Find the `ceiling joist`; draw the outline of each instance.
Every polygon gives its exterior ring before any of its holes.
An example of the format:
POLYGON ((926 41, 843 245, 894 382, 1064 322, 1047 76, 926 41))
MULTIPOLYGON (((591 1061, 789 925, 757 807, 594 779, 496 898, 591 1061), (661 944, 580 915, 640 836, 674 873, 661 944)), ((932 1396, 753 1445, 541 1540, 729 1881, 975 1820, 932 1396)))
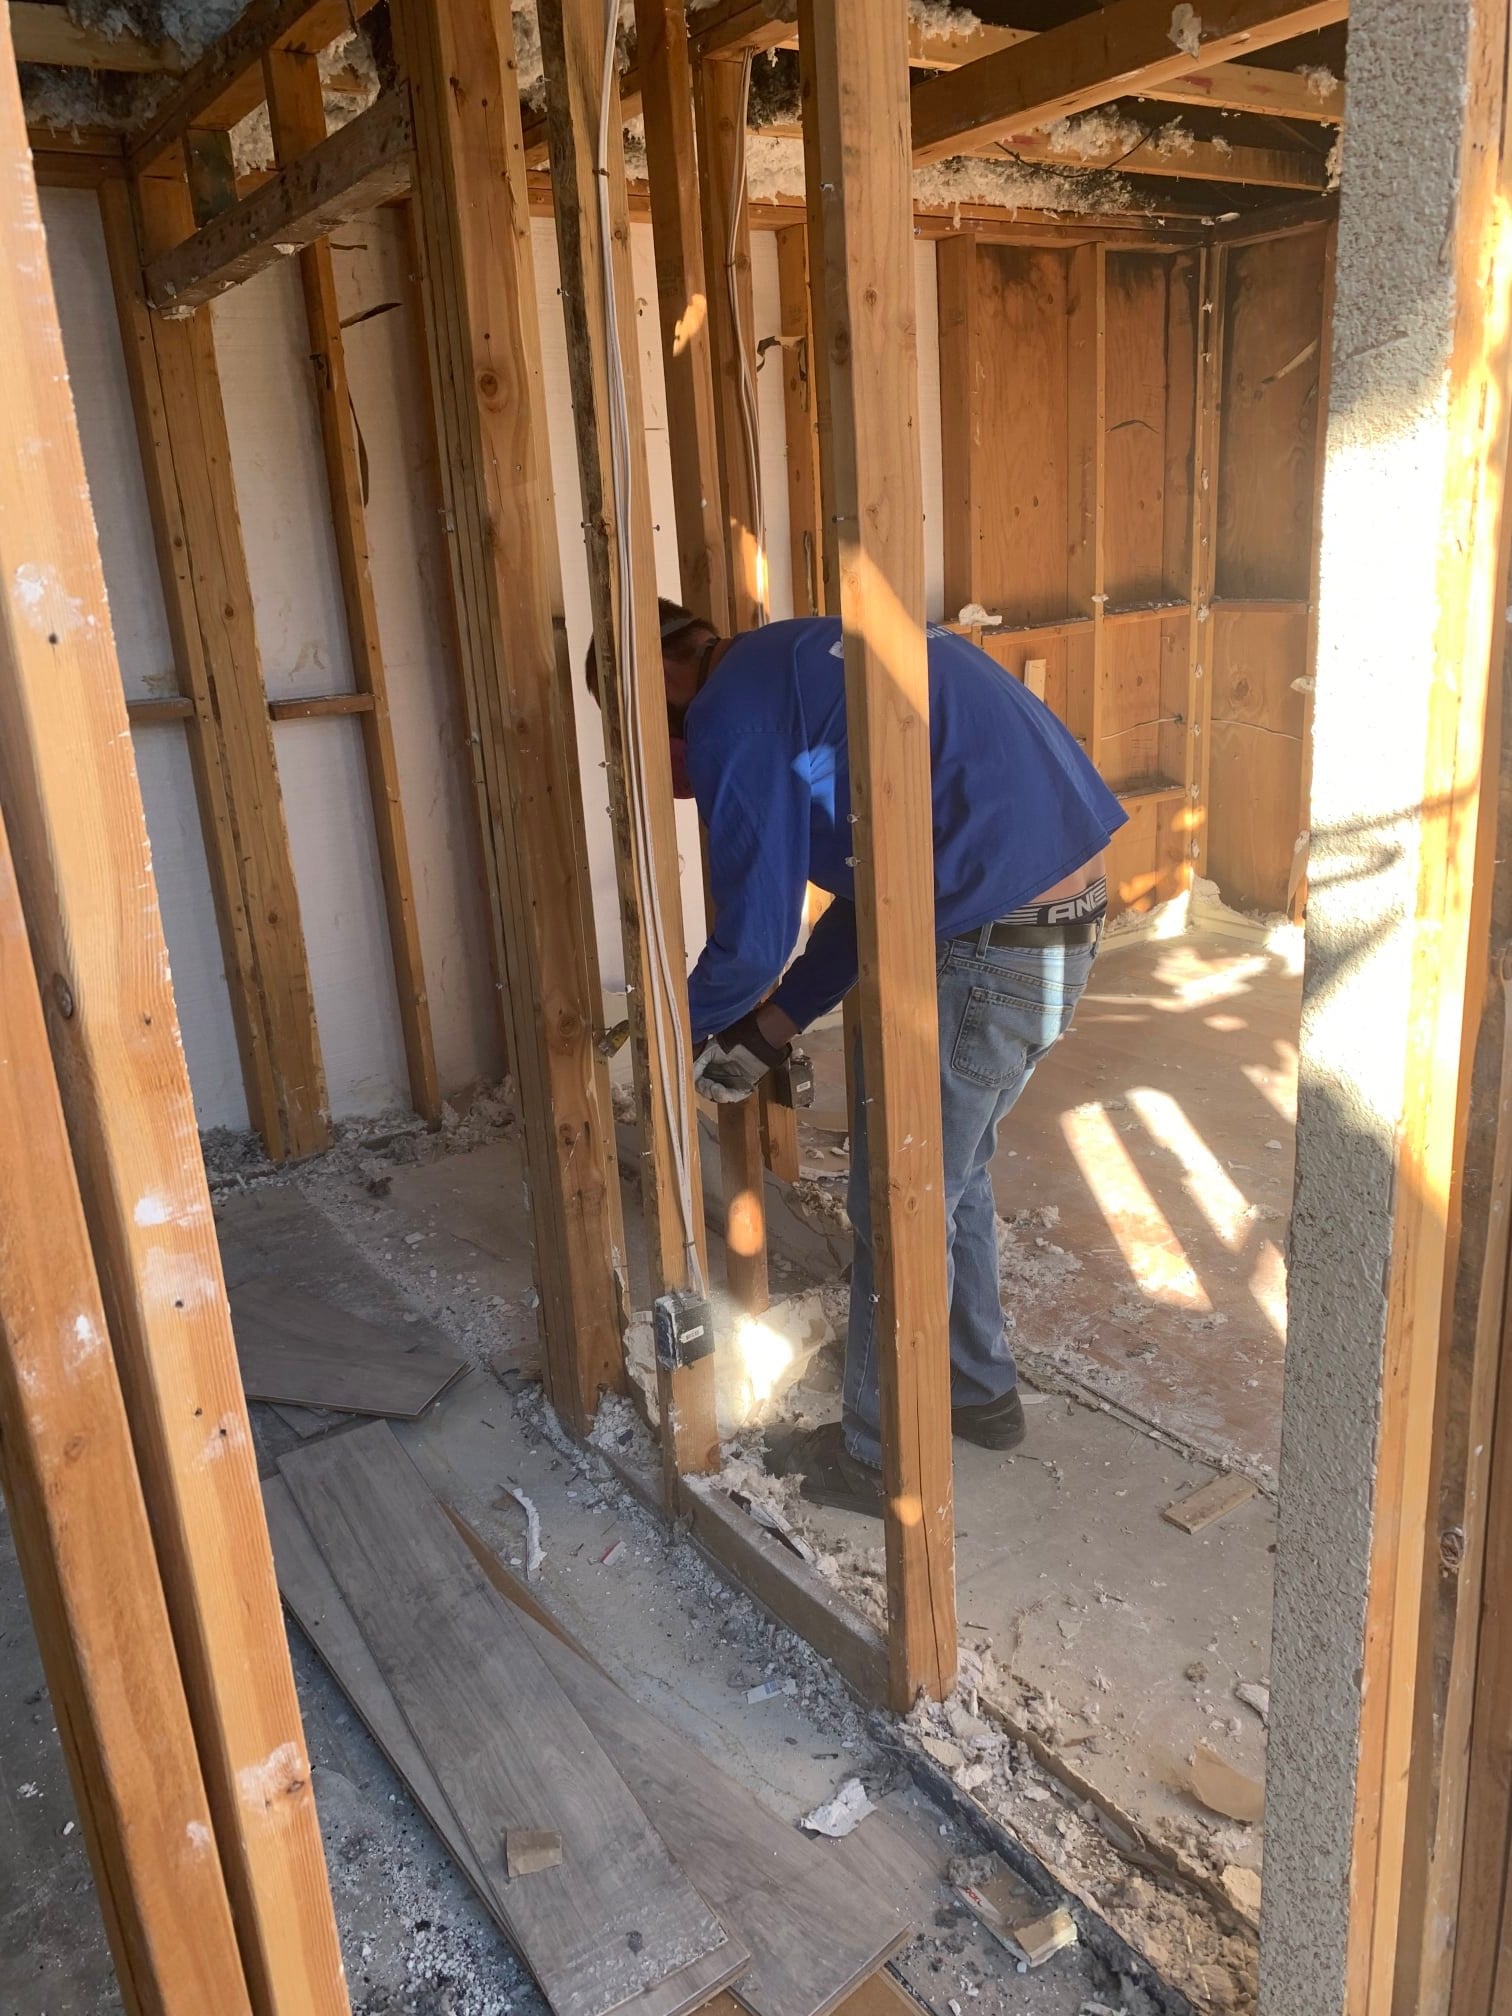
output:
MULTIPOLYGON (((1343 117, 1344 85, 1317 69, 1278 70, 1227 60, 1193 75, 1170 79, 1141 93, 1158 100, 1314 122, 1337 123, 1343 117)), ((747 50, 796 49, 797 0, 721 0, 721 4, 696 14, 690 21, 690 45, 695 58, 728 58, 747 50)), ((938 30, 916 20, 909 23, 909 61, 916 68, 953 72, 990 56, 1042 39, 1035 31, 982 24, 963 30, 938 30)), ((635 88, 633 66, 622 83, 622 90, 635 88)))
POLYGON ((969 147, 1047 125, 1128 96, 1156 96, 1164 85, 1213 71, 1214 67, 1346 19, 1348 0, 1203 0, 1203 10, 1172 8, 1169 0, 1113 0, 1111 5, 915 85, 911 99, 915 164, 942 160, 969 147))
POLYGON ((152 44, 130 33, 108 34, 98 28, 86 28, 75 22, 61 4, 41 4, 41 0, 10 0, 10 26, 16 61, 101 72, 148 74, 181 74, 187 66, 181 51, 171 42, 152 44))
POLYGON ((972 158, 1005 159, 1065 169, 1088 168, 1137 175, 1318 192, 1329 186, 1325 158, 1298 148, 1274 148, 1193 137, 1184 131, 1156 130, 1138 142, 1115 138, 1094 145, 1040 132, 1011 135, 1000 142, 974 143, 963 151, 972 158))

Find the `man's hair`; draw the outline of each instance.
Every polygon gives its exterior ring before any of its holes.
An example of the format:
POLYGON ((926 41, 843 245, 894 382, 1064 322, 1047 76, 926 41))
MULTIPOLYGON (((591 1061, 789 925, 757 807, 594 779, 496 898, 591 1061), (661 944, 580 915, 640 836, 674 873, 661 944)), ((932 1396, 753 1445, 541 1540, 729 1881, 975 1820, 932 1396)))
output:
MULTIPOLYGON (((665 597, 659 597, 658 604, 660 636, 664 653, 672 641, 683 637, 685 633, 695 630, 712 631, 712 627, 680 604, 665 597)), ((595 639, 590 638, 584 662, 584 676, 587 689, 597 703, 600 699, 595 639)))

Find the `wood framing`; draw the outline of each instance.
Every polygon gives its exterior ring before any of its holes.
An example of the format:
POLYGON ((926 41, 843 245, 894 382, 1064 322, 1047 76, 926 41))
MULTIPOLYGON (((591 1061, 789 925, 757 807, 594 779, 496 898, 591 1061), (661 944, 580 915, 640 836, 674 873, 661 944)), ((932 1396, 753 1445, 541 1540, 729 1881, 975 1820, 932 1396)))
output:
POLYGON ((1212 475, 1211 576, 1202 591, 1211 619, 1203 657, 1208 673, 1206 749, 1208 823, 1204 871, 1236 907, 1272 914, 1296 911, 1307 865, 1311 690, 1316 643, 1316 522, 1323 439, 1320 416, 1326 391, 1331 227, 1320 220, 1303 229, 1216 248, 1223 281, 1210 321, 1210 339, 1218 359, 1220 427, 1212 475))
POLYGON ((229 133, 214 129, 191 128, 185 137, 184 153, 191 208, 196 229, 205 225, 214 217, 234 208, 238 200, 235 161, 229 133))
POLYGON ((10 33, 16 61, 95 71, 176 75, 186 68, 181 52, 173 42, 150 43, 131 33, 106 33, 101 28, 80 26, 59 4, 41 4, 41 0, 9 0, 10 33))
POLYGON ((793 609, 796 615, 824 613, 821 486, 817 402, 815 396, 815 346, 812 333, 806 223, 785 226, 776 233, 788 489, 789 549, 793 609))
POLYGON ((571 682, 561 605, 534 275, 508 9, 479 10, 456 0, 404 0, 394 10, 400 57, 412 97, 418 171, 413 209, 444 504, 497 970, 504 975, 510 1056, 525 1113, 534 1252, 541 1295, 549 1398, 572 1427, 585 1428, 603 1390, 624 1382, 616 1176, 607 1071, 595 1038, 603 1016, 586 864, 571 682))
POLYGON ((1160 101, 1200 106, 1307 123, 1339 124, 1344 119, 1346 94, 1344 80, 1316 69, 1308 73, 1230 61, 1166 81, 1148 94, 1160 101))
MULTIPOLYGON (((745 80, 741 58, 701 61, 693 74, 699 190, 703 232, 703 269, 708 280, 710 347, 730 610, 728 632, 737 635, 766 621, 770 600, 756 407, 756 368, 748 203, 736 192, 736 171, 744 136, 745 80)), ((720 1126, 727 1209, 752 1208, 759 1198, 747 1179, 761 1158, 788 1181, 798 1179, 796 1117, 773 1102, 765 1085, 754 1099, 720 1114, 720 1126)), ((747 1276, 746 1286, 758 1289, 765 1307, 765 1255, 759 1281, 747 1276)))
POLYGON ((1066 527, 1068 615, 1087 619, 1087 626, 1073 633, 1067 644, 1066 721, 1095 765, 1101 762, 1104 724, 1106 500, 1106 415, 1107 351, 1106 252, 1101 242, 1077 248, 1069 256, 1067 280, 1067 518, 1066 527))
MULTIPOLYGON (((630 996, 631 1041, 643 1142, 642 1184, 652 1280, 658 1292, 706 1277, 698 1138, 692 1087, 682 914, 638 360, 620 118, 616 105, 608 108, 606 158, 598 161, 604 66, 604 17, 595 0, 542 0, 540 13, 561 274, 600 694, 630 996), (654 891, 655 920, 646 915, 641 889, 654 891), (618 349, 618 375, 611 384, 611 348, 618 349)), ((664 1455, 671 1488, 678 1473, 718 1468, 713 1356, 660 1376, 664 1455)))
POLYGON ((1486 775, 1499 783, 1496 817, 1481 820, 1471 925, 1473 957, 1466 994, 1465 1151, 1457 1168, 1449 1217, 1455 1265, 1434 1426, 1431 1498, 1437 1545, 1427 1548, 1401 1921, 1396 1962, 1396 2005, 1425 2016, 1484 2011, 1506 1993, 1502 1961, 1481 1927, 1505 1922, 1503 1894, 1512 1830, 1507 1794, 1505 1716, 1496 1709, 1512 1685, 1505 1621, 1509 1390, 1505 1372, 1508 1319, 1509 1213, 1512 1203, 1512 1021, 1508 1014, 1506 947, 1512 937, 1512 872, 1507 837, 1512 808, 1512 747, 1507 738, 1510 661, 1504 631, 1487 714, 1486 775))
POLYGON ((1211 609, 1214 577, 1218 455, 1220 451, 1223 320, 1226 253, 1222 247, 1210 247, 1200 255, 1196 349, 1197 373, 1188 580, 1189 609, 1188 648, 1192 725, 1182 777, 1188 798, 1187 855, 1191 875, 1206 874, 1210 829, 1213 670, 1211 624, 1201 614, 1211 609))
POLYGON ((704 269, 708 280, 710 341, 719 465, 723 484, 725 535, 733 633, 748 630, 763 621, 767 600, 759 495, 760 475, 755 413, 748 404, 747 387, 754 387, 753 323, 749 223, 732 187, 744 125, 745 88, 740 60, 701 62, 694 77, 704 269))
POLYGON ((47 1004, 47 1031, 172 1626, 252 2004, 261 2016, 292 2008, 342 2016, 348 2006, 300 1720, 276 1590, 162 931, 115 650, 37 207, 26 165, 18 93, 0 45, 0 144, 9 165, 0 280, 0 331, 9 368, 0 506, 0 575, 13 592, 0 677, 0 794, 30 946, 47 1004))
POLYGON ((928 163, 958 152, 966 141, 982 142, 1068 118, 1120 97, 1152 91, 1165 82, 1343 20, 1349 0, 1211 0, 1191 16, 1192 40, 1186 45, 1172 33, 1173 11, 1165 0, 1112 0, 1110 5, 916 86, 912 96, 912 132, 915 163, 928 163))
MULTIPOLYGON (((194 708, 188 735, 251 1120, 273 1160, 319 1152, 331 1139, 311 984, 268 715, 210 322, 206 311, 171 320, 153 316, 146 303, 130 195, 124 183, 101 185, 101 210, 168 619, 177 664, 194 708)), ((183 237, 191 217, 183 173, 142 178, 136 193, 145 250, 183 237)))
POLYGON ((292 161, 229 210, 209 220, 189 238, 152 258, 145 273, 148 299, 157 309, 198 307, 299 248, 313 244, 341 224, 407 191, 411 174, 412 129, 407 92, 399 89, 388 92, 365 112, 292 161))
MULTIPOLYGON (((681 581, 684 603, 725 635, 732 631, 731 580, 716 412, 714 346, 722 262, 706 259, 700 220, 701 167, 694 136, 694 94, 683 0, 638 0, 637 54, 646 111, 647 168, 656 256, 663 360, 681 581)), ((759 1103, 755 1099, 719 1111, 719 1134, 727 1229, 726 1284, 740 1307, 759 1311, 768 1303, 759 1103)))
MULTIPOLYGON (((251 2010, 221 1868, 215 1854, 184 1855, 180 1843, 212 1840, 211 1818, 102 1308, 8 847, 0 828, 0 1172, 0 1206, 7 1234, 0 1272, 0 1470, 13 1536, 123 1999, 130 2011, 251 2010), (90 1460, 76 1462, 82 1437, 90 1460)), ((18 612, 8 597, 6 629, 18 612)))
POLYGON ((976 482, 975 454, 980 376, 977 241, 965 231, 942 241, 937 249, 937 287, 943 489, 943 569, 945 614, 950 618, 967 605, 979 601, 977 569, 981 537, 979 492, 976 482))
MULTIPOLYGON (((839 547, 833 452, 832 385, 827 360, 829 353, 829 298, 819 249, 825 244, 818 92, 814 62, 816 39, 812 16, 812 0, 798 0, 801 123, 804 149, 805 219, 810 298, 810 374, 817 440, 820 505, 819 577, 825 613, 836 614, 839 606, 839 547)), ((851 1045, 848 1037, 848 1091, 851 1045)))
POLYGON ((941 1699, 954 1685, 956 1661, 950 1384, 934 958, 930 775, 905 11, 860 0, 813 0, 808 26, 823 223, 822 251, 833 422, 834 512, 838 522, 840 613, 844 630, 860 955, 860 1006, 866 1085, 886 1509, 890 1690, 894 1707, 906 1710, 920 1691, 941 1699))
MULTIPOLYGON (((1343 81, 1236 62, 1228 62, 1140 91, 1150 98, 1315 122, 1337 121, 1343 117, 1343 81)), ((800 46, 802 0, 724 0, 696 16, 695 54, 729 55, 745 47, 760 49, 800 46)), ((950 71, 1035 38, 1032 30, 979 23, 966 29, 941 28, 909 18, 909 64, 933 71, 950 71)), ((634 69, 626 79, 626 103, 637 86, 634 69)))
MULTIPOLYGON (((1487 725, 1504 633, 1508 330, 1512 309, 1512 250, 1506 226, 1509 7, 1458 0, 1424 11, 1359 0, 1352 10, 1351 176, 1342 201, 1323 533, 1307 973, 1304 988, 1270 1743, 1262 1997, 1270 2008, 1341 2009, 1354 2016, 1425 2007, 1398 1977, 1426 1556, 1444 1542, 1434 1523, 1433 1437, 1453 1329, 1443 1321, 1456 1267, 1456 1168, 1463 1167, 1476 997, 1476 877, 1496 799, 1487 725), (1385 364, 1403 299, 1421 303, 1410 371, 1385 364), (1402 228, 1391 196, 1407 176, 1423 205, 1416 228, 1402 228), (1346 1294, 1336 1267, 1343 1252, 1355 1278, 1346 1294), (1389 608, 1375 608, 1382 578, 1393 583, 1389 608), (1414 493, 1408 469, 1434 471, 1414 493)), ((1455 2016, 1481 2016, 1504 2001, 1505 1828, 1484 1857, 1467 1844, 1458 1915, 1455 2016)), ((1496 1731, 1470 1782, 1505 1800, 1506 1667, 1485 1697, 1496 1731)))
POLYGON ((366 12, 374 0, 288 0, 253 0, 243 13, 185 74, 171 96, 130 140, 128 162, 134 174, 147 170, 193 127, 231 129, 263 100, 262 57, 272 47, 318 53, 366 12))
POLYGON ((1288 148, 1195 139, 1185 130, 1174 137, 1156 126, 1143 141, 1133 144, 1123 137, 1095 144, 1033 131, 1014 132, 989 143, 974 142, 960 150, 963 154, 991 159, 1004 158, 1060 168, 1106 169, 1129 175, 1323 192, 1329 184, 1325 155, 1295 147, 1288 148))
POLYGON ((646 117, 647 169, 656 264, 668 432, 672 463, 682 602, 724 633, 730 624, 729 583, 717 442, 710 316, 710 273, 717 282, 717 269, 706 269, 699 206, 700 170, 694 134, 693 88, 684 0, 636 0, 636 43, 646 117))
MULTIPOLYGON (((1026 129, 984 142, 968 142, 956 150, 961 157, 1044 165, 1062 169, 1102 169, 1172 181, 1190 180, 1322 192, 1327 188, 1327 164, 1323 153, 1298 147, 1272 147, 1196 139, 1175 120, 1164 127, 1143 124, 1144 139, 1131 141, 1124 133, 1109 139, 1081 139, 1070 129, 1061 135, 1026 129)), ((800 128, 781 121, 761 130, 772 137, 795 138, 800 128)))
MULTIPOLYGON (((300 271, 355 692, 350 698, 361 705, 363 745, 409 1084, 414 1109, 433 1127, 440 1125, 441 1105, 424 968, 368 544, 357 425, 348 378, 330 244, 320 238, 300 251, 300 271)), ((263 59, 275 156, 288 165, 322 143, 326 129, 318 59, 306 53, 274 49, 263 59)))

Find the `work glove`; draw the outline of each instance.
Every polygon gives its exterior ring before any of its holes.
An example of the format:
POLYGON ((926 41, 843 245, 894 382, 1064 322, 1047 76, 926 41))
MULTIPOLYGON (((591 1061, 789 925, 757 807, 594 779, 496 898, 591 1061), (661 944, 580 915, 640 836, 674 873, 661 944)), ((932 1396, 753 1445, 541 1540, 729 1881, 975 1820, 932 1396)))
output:
POLYGON ((738 1103, 753 1094, 763 1077, 783 1063, 789 1053, 786 1045, 773 1045, 761 1034, 754 1011, 716 1036, 709 1038, 699 1051, 694 1064, 694 1084, 697 1094, 717 1104, 738 1103))

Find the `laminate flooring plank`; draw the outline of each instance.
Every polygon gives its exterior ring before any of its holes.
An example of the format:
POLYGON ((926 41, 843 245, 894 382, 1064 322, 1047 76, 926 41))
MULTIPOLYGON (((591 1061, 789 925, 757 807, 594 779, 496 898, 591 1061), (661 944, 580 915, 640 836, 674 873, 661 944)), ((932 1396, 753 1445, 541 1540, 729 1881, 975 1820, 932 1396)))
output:
POLYGON ((384 1423, 375 1423, 306 1445, 280 1460, 290 1491, 387 1684, 475 1853, 487 1866, 500 1854, 506 1827, 551 1827, 563 1837, 564 1864, 508 1885, 501 1900, 514 1941, 558 2016, 602 2016, 726 1943, 723 1928, 681 1871, 538 1653, 523 1618, 492 1587, 384 1423))
POLYGON ((403 1328, 375 1325, 341 1307, 270 1277, 253 1277, 230 1290, 230 1306, 244 1389, 249 1398, 363 1415, 414 1419, 465 1369, 465 1361, 423 1339, 411 1339, 403 1328))
POLYGON ((902 1885, 890 1882, 888 1849, 900 1846, 880 1815, 869 1821, 845 1844, 816 1843, 779 1819, 708 1757, 627 1696, 579 1651, 530 1616, 536 1601, 454 1510, 451 1518, 495 1588, 522 1607, 536 1649, 658 1831, 725 1923, 751 1950, 751 1966, 732 1991, 752 2016, 824 2016, 918 1929, 896 1901, 902 1885), (865 1883, 833 1847, 847 1848, 869 1833, 865 1883))
MULTIPOLYGON (((281 1595, 287 1607, 378 1746, 500 1929, 510 1937, 502 1867, 492 1873, 479 1861, 397 1705, 284 1481, 276 1476, 264 1481, 263 1496, 281 1595)), ((750 1960, 744 1945, 732 1935, 720 1946, 621 2006, 615 2016, 686 2016, 739 1976, 750 1960)))
POLYGON ((303 1439, 325 1433, 349 1420, 351 1416, 333 1410, 308 1408, 284 1403, 270 1403, 274 1413, 303 1439))

